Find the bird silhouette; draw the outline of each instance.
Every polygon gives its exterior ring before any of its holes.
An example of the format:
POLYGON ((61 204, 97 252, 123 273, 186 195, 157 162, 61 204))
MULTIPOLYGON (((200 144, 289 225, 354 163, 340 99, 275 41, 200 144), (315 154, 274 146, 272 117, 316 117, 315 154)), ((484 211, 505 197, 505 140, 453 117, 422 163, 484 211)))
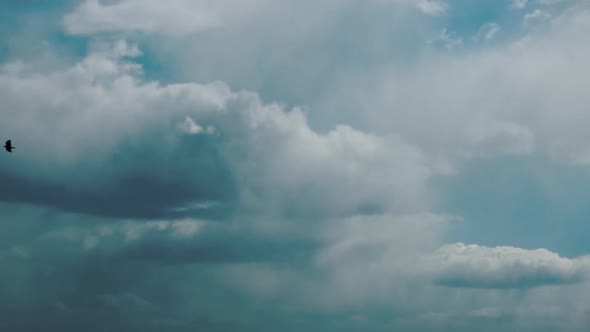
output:
POLYGON ((16 148, 12 146, 11 141, 12 140, 7 140, 5 143, 4 147, 8 152, 12 153, 12 150, 16 148))

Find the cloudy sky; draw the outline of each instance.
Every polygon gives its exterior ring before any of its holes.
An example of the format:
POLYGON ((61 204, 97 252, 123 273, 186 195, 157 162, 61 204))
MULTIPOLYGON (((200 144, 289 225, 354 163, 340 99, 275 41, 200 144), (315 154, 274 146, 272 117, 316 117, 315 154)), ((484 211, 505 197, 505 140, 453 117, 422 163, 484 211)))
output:
POLYGON ((587 331, 590 326, 590 208, 587 197, 590 180, 590 42, 590 2, 586 0, 167 0, 31 0, 0 3, 0 140, 12 139, 16 151, 0 154, 0 331, 401 331, 587 331))

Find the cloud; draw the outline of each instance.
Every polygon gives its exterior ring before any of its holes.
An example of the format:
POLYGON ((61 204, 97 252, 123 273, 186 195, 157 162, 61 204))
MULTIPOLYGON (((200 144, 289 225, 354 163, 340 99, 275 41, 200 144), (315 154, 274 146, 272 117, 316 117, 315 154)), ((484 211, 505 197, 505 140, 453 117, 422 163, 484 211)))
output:
MULTIPOLYGON (((91 35, 99 33, 113 33, 117 32, 172 35, 179 36, 188 35, 238 24, 243 24, 264 16, 271 15, 279 8, 269 0, 259 0, 251 1, 245 6, 240 1, 232 0, 223 0, 213 3, 201 0, 192 1, 188 0, 173 0, 163 4, 157 1, 124 0, 113 3, 104 3, 98 0, 86 0, 71 12, 64 16, 62 23, 67 33, 75 35, 91 35)), ((447 7, 445 2, 437 0, 422 0, 418 1, 396 0, 372 0, 380 6, 391 4, 403 8, 415 8, 426 15, 438 15, 444 12, 447 7)), ((335 8, 353 4, 353 1, 328 1, 326 6, 335 8)), ((322 9, 325 5, 316 5, 304 0, 308 12, 322 9)), ((295 2, 288 2, 281 5, 293 9, 295 2)))
MULTIPOLYGON (((568 0, 537 0, 534 2, 540 5, 552 5, 560 3, 567 1, 568 0)), ((527 6, 528 0, 513 0, 512 3, 512 7, 517 9, 521 9, 527 6)))
POLYGON ((223 82, 160 85, 156 82, 142 82, 140 65, 130 60, 140 52, 134 47, 118 41, 111 50, 100 48, 69 68, 43 76, 29 71, 26 64, 4 66, 0 79, 3 98, 10 107, 4 115, 13 119, 10 127, 6 124, 1 128, 28 154, 18 155, 12 163, 1 165, 11 190, 0 191, 1 200, 50 205, 72 211, 112 216, 153 218, 195 215, 211 217, 239 205, 244 209, 296 216, 343 215, 366 211, 420 209, 423 204, 423 190, 429 177, 436 171, 422 152, 394 135, 378 136, 362 132, 347 126, 338 126, 324 134, 314 132, 309 126, 302 110, 295 108, 289 111, 277 104, 266 104, 253 92, 234 92, 223 82), (188 204, 218 200, 223 205, 191 210, 179 209, 188 204), (41 171, 37 166, 42 160, 46 165, 41 171), (210 135, 194 135, 203 132, 210 135))
POLYGON ((432 0, 421 0, 416 2, 416 4, 417 8, 421 10, 423 12, 430 15, 438 15, 446 11, 447 9, 447 5, 446 3, 442 1, 432 0))
POLYGON ((566 0, 537 0, 538 3, 542 5, 552 5, 568 1, 566 0))
POLYGON ((531 12, 524 15, 523 19, 523 23, 525 26, 529 26, 544 23, 548 21, 551 17, 551 15, 539 9, 535 9, 535 10, 531 12))
POLYGON ((481 26, 478 32, 475 36, 475 39, 478 40, 482 39, 485 41, 491 40, 501 31, 501 27, 495 22, 489 22, 481 26))
MULTIPOLYGON (((338 7, 330 2, 308 13, 309 17, 305 26, 282 30, 279 36, 264 33, 264 43, 275 50, 269 55, 251 42, 239 43, 237 36, 257 35, 263 25, 271 24, 267 17, 283 17, 283 11, 256 12, 263 18, 251 24, 239 25, 243 34, 237 32, 237 27, 194 39, 199 46, 197 51, 185 45, 182 52, 174 52, 174 63, 182 64, 184 78, 197 79, 222 77, 234 86, 247 86, 257 89, 263 96, 292 97, 314 106, 305 113, 317 127, 332 128, 334 123, 351 123, 367 132, 395 133, 425 151, 441 151, 440 155, 483 156, 502 154, 530 154, 532 148, 540 147, 534 153, 563 161, 583 163, 586 158, 577 138, 574 143, 566 137, 584 136, 582 129, 564 132, 555 127, 561 122, 552 120, 553 109, 566 105, 570 113, 582 106, 573 102, 585 96, 575 87, 566 90, 560 88, 586 76, 583 72, 584 61, 571 54, 584 54, 587 50, 576 41, 587 20, 584 11, 567 11, 555 18, 548 31, 528 31, 526 38, 503 42, 486 52, 475 49, 450 30, 444 28, 433 44, 458 51, 444 56, 435 50, 420 53, 401 70, 398 62, 371 62, 370 54, 392 54, 389 48, 370 48, 385 43, 403 49, 413 49, 414 44, 398 45, 395 30, 383 37, 371 30, 384 31, 379 22, 386 17, 374 16, 387 2, 377 1, 362 7, 362 14, 378 17, 373 24, 362 24, 374 38, 370 45, 365 45, 351 32, 341 45, 348 50, 349 41, 351 52, 331 53, 329 48, 306 49, 304 45, 328 45, 334 34, 330 27, 345 21, 349 3, 341 3, 338 7), (519 134, 512 130, 500 130, 507 137, 493 139, 512 143, 512 147, 498 148, 492 144, 475 144, 472 128, 485 128, 518 128, 519 134), (363 63, 372 63, 365 69, 358 69, 352 61, 333 62, 346 56, 341 53, 353 54, 352 50, 358 50, 363 63), (546 81, 536 75, 552 68, 560 68, 563 61, 565 70, 556 70, 556 80, 546 81), (237 41, 230 43, 235 53, 213 41, 218 38, 237 41), (305 49, 310 61, 292 57, 296 49, 305 49), (260 57, 272 57, 261 65, 252 61, 260 57), (282 82, 270 87, 260 81, 282 82), (490 147, 495 153, 476 150, 490 147), (437 119, 425 125, 422 119, 437 119), (565 57, 576 57, 573 62, 566 61, 565 57), (429 91, 429 98, 423 98, 424 91, 429 91), (485 123, 477 122, 484 117, 485 123), (576 48, 575 52, 564 51, 576 48), (530 84, 540 81, 544 84, 530 84)), ((497 38, 499 25, 491 23, 482 26, 480 38, 497 38)), ((408 26, 420 34, 425 32, 394 16, 391 24, 408 26)), ((289 11, 298 16, 301 11, 289 11)), ((359 14, 359 24, 365 16, 359 14)))
MULTIPOLYGON (((415 8, 421 1, 395 0, 373 0, 360 2, 356 0, 302 1, 284 1, 280 2, 264 0, 249 1, 247 5, 235 0, 205 1, 190 1, 189 9, 202 3, 219 17, 220 26, 188 33, 168 31, 139 33, 124 29, 97 32, 96 36, 103 38, 124 37, 142 41, 142 49, 146 54, 146 61, 159 63, 151 74, 157 76, 161 70, 178 82, 208 82, 222 80, 235 90, 255 91, 265 100, 277 100, 288 105, 298 105, 314 108, 309 113, 311 121, 325 130, 333 126, 335 121, 317 124, 325 110, 319 110, 313 105, 316 99, 330 92, 332 84, 343 74, 365 69, 367 64, 379 63, 399 58, 394 54, 415 52, 423 48, 424 40, 431 37, 432 26, 424 22, 430 18, 415 8), (415 35, 409 38, 406 29, 411 29, 415 35)), ((146 6, 153 4, 155 13, 163 5, 158 2, 146 1, 146 6)), ((117 2, 142 6, 143 2, 126 0, 117 2)), ((69 15, 78 16, 79 10, 75 5, 69 15)), ((160 20, 169 20, 171 16, 163 15, 160 20)), ((74 32, 66 29, 66 34, 74 32)), ((153 21, 146 18, 147 24, 153 21)), ((136 15, 138 21, 142 15, 136 15)), ((440 3, 428 1, 424 3, 440 3)))
POLYGON ((513 0, 512 5, 513 8, 521 9, 525 7, 527 4, 528 0, 513 0))
POLYGON ((200 134, 204 133, 209 134, 213 134, 215 131, 214 127, 210 126, 208 126, 205 128, 194 122, 194 121, 191 117, 187 116, 184 121, 180 126, 186 133, 191 134, 200 134))
MULTIPOLYGON (((264 234, 244 220, 239 223, 220 223, 189 219, 177 220, 158 220, 148 221, 116 220, 106 221, 98 219, 93 227, 66 222, 43 235, 49 243, 40 243, 45 247, 55 241, 63 243, 71 248, 75 253, 105 257, 118 261, 139 262, 157 265, 210 264, 249 262, 274 262, 291 261, 309 256, 318 244, 310 238, 272 232, 264 234), (280 234, 280 239, 274 238, 280 234)), ((14 247, 10 253, 28 258, 30 254, 26 248, 14 247)))
POLYGON ((450 32, 445 28, 443 28, 438 38, 427 42, 432 45, 439 46, 439 45, 449 50, 459 47, 463 46, 463 40, 461 37, 457 36, 455 32, 450 32))
POLYGON ((395 287, 410 286, 412 280, 421 278, 421 272, 415 263, 423 255, 434 249, 435 243, 439 243, 453 218, 451 216, 429 213, 415 213, 417 214, 395 215, 358 216, 329 222, 319 229, 323 245, 317 252, 312 263, 325 276, 323 291, 318 295, 326 298, 315 299, 319 303, 329 303, 333 306, 339 305, 343 306, 382 300, 386 298, 396 297, 395 287))
MULTIPOLYGON (((137 217, 149 217, 181 215, 186 212, 168 210, 194 201, 229 200, 232 194, 231 177, 215 147, 217 138, 209 135, 195 137, 187 135, 177 127, 194 108, 209 112, 219 107, 228 92, 227 87, 220 85, 201 86, 191 91, 190 85, 177 85, 161 88, 155 84, 141 84, 135 76, 141 74, 141 67, 127 59, 139 55, 138 47, 119 42, 109 49, 99 48, 81 61, 68 68, 57 70, 49 74, 37 73, 25 64, 5 65, 0 76, 0 83, 5 89, 3 95, 10 108, 3 112, 15 122, 2 128, 28 154, 17 155, 12 164, 2 164, 5 179, 14 189, 0 193, 3 200, 51 205, 68 210, 114 216, 137 217), (162 125, 166 113, 170 116, 168 124, 162 125), (41 169, 34 164, 43 160, 45 166, 41 169), (137 172, 138 161, 143 164, 141 172, 137 172)), ((206 214, 214 210, 201 209, 206 214)))
POLYGON ((527 155, 532 153, 534 148, 534 136, 530 129, 511 123, 491 123, 483 127, 474 126, 469 129, 471 136, 470 142, 473 142, 472 151, 481 151, 479 155, 483 157, 487 156, 508 155, 527 155))
POLYGON ((241 222, 232 224, 190 220, 162 220, 154 221, 126 220, 90 216, 31 206, 2 203, 0 262, 5 268, 0 273, 1 287, 0 309, 12 314, 0 322, 0 326, 16 331, 35 329, 41 325, 67 330, 93 322, 88 328, 92 331, 100 331, 105 327, 135 331, 168 327, 175 330, 190 329, 199 326, 226 326, 232 318, 241 320, 249 315, 249 299, 233 295, 222 296, 220 292, 224 288, 231 292, 231 286, 219 281, 226 266, 266 264, 300 264, 317 246, 312 241, 300 240, 295 236, 260 231, 241 222), (241 310, 222 314, 217 322, 210 322, 215 312, 231 302, 241 310), (33 313, 37 319, 33 321, 23 318, 33 313), (108 321, 103 321, 105 316, 111 317, 108 321), (92 247, 87 245, 92 238, 92 247))
POLYGON ((584 164, 588 160, 586 148, 587 132, 583 126, 587 94, 579 88, 589 75, 587 61, 590 50, 586 44, 578 42, 584 38, 580 32, 588 26, 590 16, 583 10, 571 10, 553 18, 544 30, 529 31, 526 37, 520 38, 485 49, 469 49, 443 54, 439 51, 423 55, 420 60, 402 69, 395 62, 367 75, 344 76, 332 89, 332 95, 325 97, 325 104, 338 111, 331 114, 334 119, 350 115, 361 127, 376 133, 395 132, 431 156, 438 154, 449 159, 451 165, 459 165, 464 160, 481 156, 530 155, 567 164, 584 164), (362 116, 355 116, 355 109, 365 109, 362 116), (575 123, 565 120, 571 117, 578 119, 575 123), (552 80, 545 79, 550 72, 552 80))
POLYGON ((571 259, 563 258, 556 254, 544 249, 528 250, 512 247, 499 247, 491 248, 459 243, 444 246, 434 253, 429 265, 435 267, 436 271, 434 277, 435 282, 441 285, 454 287, 493 288, 523 288, 574 283, 583 281, 587 277, 588 267, 586 258, 571 259))
POLYGON ((2 203, 4 234, 12 234, 12 241, 3 241, 0 247, 0 262, 6 267, 0 275, 2 297, 0 307, 11 313, 14 319, 3 320, 0 326, 19 331, 38 327, 39 321, 52 328, 69 329, 89 321, 96 322, 96 332, 105 326, 132 331, 167 327, 179 331, 209 324, 228 330, 249 325, 248 318, 257 310, 269 310, 277 315, 277 326, 291 327, 286 309, 304 318, 308 309, 332 316, 344 315, 340 310, 391 298, 395 288, 404 284, 406 274, 397 272, 398 268, 412 266, 406 255, 432 246, 446 218, 429 214, 402 216, 359 216, 345 220, 335 219, 326 224, 298 225, 299 235, 289 230, 267 230, 241 220, 231 224, 193 220, 175 220, 141 221, 94 217, 2 203), (34 321, 19 319, 19 314, 33 312, 39 320, 34 321), (20 227, 31 232, 21 232, 20 238, 14 238, 20 227), (240 310, 224 311, 229 304, 240 310), (112 317, 107 323, 100 321, 105 316, 112 317), (88 239, 93 239, 93 246, 86 246, 88 239))
POLYGON ((145 1, 127 0, 105 5, 98 0, 88 0, 83 3, 73 12, 64 17, 64 26, 68 33, 79 35, 89 35, 101 32, 112 32, 121 31, 174 34, 193 33, 219 26, 221 23, 217 13, 203 1, 172 0, 164 5, 157 1, 145 1))

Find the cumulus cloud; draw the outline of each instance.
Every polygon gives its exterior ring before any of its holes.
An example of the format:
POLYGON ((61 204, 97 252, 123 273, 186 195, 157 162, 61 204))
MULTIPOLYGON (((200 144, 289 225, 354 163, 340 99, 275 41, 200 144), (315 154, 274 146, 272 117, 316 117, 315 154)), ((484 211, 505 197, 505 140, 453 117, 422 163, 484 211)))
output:
POLYGON ((14 158, 14 163, 2 165, 4 173, 8 175, 13 189, 0 194, 6 200, 45 204, 67 209, 108 215, 131 216, 154 216, 166 214, 168 209, 194 201, 228 199, 232 194, 231 178, 214 146, 216 138, 210 136, 190 138, 174 128, 175 123, 160 126, 167 113, 172 116, 169 121, 178 122, 187 114, 171 114, 173 109, 181 109, 195 102, 203 111, 215 109, 227 88, 222 85, 213 85, 195 90, 193 95, 182 85, 161 89, 155 85, 138 85, 134 76, 140 68, 136 65, 121 59, 92 54, 73 67, 44 76, 22 70, 17 72, 4 70, 0 79, 0 83, 5 89, 6 104, 12 107, 4 113, 14 119, 13 125, 2 128, 25 148, 33 153, 14 158), (184 95, 175 103, 166 105, 166 101, 184 95), (37 169, 35 164, 43 159, 44 169, 37 169), (142 172, 137 172, 138 162, 143 163, 142 172), (195 160, 201 160, 201 166, 194 167, 195 160))
MULTIPOLYGON (((582 71, 585 67, 582 55, 587 52, 586 47, 578 42, 588 18, 583 10, 565 12, 553 19, 545 31, 532 31, 525 38, 497 46, 487 52, 472 52, 467 50, 461 37, 444 28, 432 43, 448 49, 462 49, 462 53, 446 56, 426 54, 402 70, 394 60, 391 64, 378 63, 364 74, 348 63, 333 63, 338 56, 327 49, 307 50, 304 45, 327 45, 334 35, 329 26, 339 24, 347 16, 327 15, 328 12, 346 12, 348 3, 338 5, 328 3, 309 13, 306 26, 284 32, 279 25, 280 38, 270 34, 263 35, 264 44, 276 46, 272 54, 260 54, 240 42, 230 43, 240 52, 232 52, 213 42, 211 38, 216 37, 234 41, 237 31, 229 29, 225 34, 193 39, 201 46, 197 49, 186 47, 174 57, 175 63, 192 65, 183 67, 182 72, 191 78, 221 77, 239 86, 251 86, 280 95, 287 90, 300 97, 304 95, 314 107, 309 113, 310 118, 333 125, 335 121, 354 123, 366 130, 387 133, 394 132, 425 150, 443 151, 463 155, 489 155, 494 153, 472 150, 489 147, 497 153, 517 154, 530 152, 532 146, 541 147, 536 153, 563 161, 583 163, 586 158, 578 139, 573 142, 568 137, 578 136, 583 141, 583 130, 561 130, 556 128, 561 121, 553 121, 554 109, 565 108, 569 114, 578 113, 582 104, 573 101, 583 99, 585 94, 573 85, 571 89, 564 88, 588 76, 582 71), (474 127, 483 128, 478 122, 482 118, 490 122, 489 127, 513 127, 495 132, 506 137, 494 139, 514 143, 514 147, 498 148, 493 144, 473 144, 473 139, 482 140, 471 133, 474 127), (296 49, 305 49, 305 54, 310 54, 310 61, 290 61, 296 49), (269 74, 265 65, 273 63, 281 75, 269 74), (262 65, 249 61, 260 56, 272 57, 262 65), (554 80, 545 80, 537 75, 553 70, 554 80), (282 82, 265 88, 260 80, 282 82), (325 72, 331 68, 337 68, 338 75, 325 72), (232 57, 234 53, 243 55, 239 59, 232 57), (424 91, 429 92, 429 98, 423 98, 424 91), (427 125, 423 119, 435 119, 427 125), (184 67, 198 68, 195 72, 184 67), (216 59, 214 64, 206 59, 216 59), (291 78, 283 81, 282 76, 291 78), (358 109, 364 110, 360 116, 358 109)), ((360 59, 372 52, 389 52, 387 48, 372 49, 371 45, 381 45, 386 41, 394 46, 398 36, 390 32, 384 37, 367 28, 373 38, 371 44, 361 46, 353 33, 342 43, 354 42, 355 47, 350 50, 363 50, 360 59)), ((481 27, 480 39, 496 38, 499 24, 489 23, 481 27)), ((376 1, 363 7, 363 13, 375 14, 388 1, 376 1)), ((259 31, 260 26, 242 25, 239 27, 253 36, 259 31)), ((285 13, 273 9, 273 17, 284 17, 285 13)), ((396 16, 391 24, 407 23, 396 16)), ((290 14, 299 17, 301 10, 291 10, 290 14)), ((383 26, 363 24, 381 31, 383 26)), ((258 20, 260 25, 269 24, 267 20, 258 20)))
POLYGON ((434 267, 434 281, 441 285, 453 287, 496 288, 524 288, 548 285, 556 285, 580 282, 587 277, 588 269, 588 259, 584 257, 575 259, 562 258, 557 254, 544 249, 528 250, 512 247, 498 247, 492 248, 459 243, 444 246, 437 250, 430 259, 429 266, 434 267))
POLYGON ((436 170, 420 150, 394 135, 378 136, 362 132, 347 126, 338 126, 323 135, 308 127, 304 113, 299 109, 286 110, 278 104, 266 104, 253 92, 233 92, 224 82, 160 85, 155 82, 143 82, 140 77, 141 67, 129 59, 140 51, 120 41, 110 52, 103 50, 90 54, 72 67, 43 76, 27 70, 24 63, 20 69, 5 65, 0 78, 4 99, 11 108, 4 113, 14 120, 9 128, 6 123, 2 129, 24 148, 36 152, 14 158, 14 163, 1 165, 15 189, 1 193, 1 199, 45 204, 69 210, 124 217, 146 217, 181 216, 190 213, 213 213, 211 209, 179 209, 190 203, 221 201, 225 210, 239 199, 243 208, 295 216, 332 215, 353 214, 360 211, 398 210, 419 209, 423 206, 426 181, 436 170), (46 166, 39 172, 36 165, 43 160, 46 166), (50 149, 41 142, 56 142, 50 149), (210 135, 185 135, 205 133, 210 135))

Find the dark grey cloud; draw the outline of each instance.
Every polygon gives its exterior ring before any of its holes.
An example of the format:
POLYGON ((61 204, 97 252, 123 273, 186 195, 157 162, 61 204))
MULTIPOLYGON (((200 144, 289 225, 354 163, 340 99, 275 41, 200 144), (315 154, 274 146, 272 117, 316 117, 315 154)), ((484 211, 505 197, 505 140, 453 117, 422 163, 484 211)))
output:
MULTIPOLYGON (((7 162, 0 165, 0 179, 5 184, 0 191, 0 200, 7 202, 28 203, 51 206, 65 210, 103 216, 131 218, 171 218, 187 216, 195 216, 211 218, 220 218, 229 213, 237 192, 231 173, 216 147, 214 142, 198 137, 189 137, 176 146, 161 146, 162 135, 154 133, 150 140, 144 140, 139 147, 122 143, 118 144, 112 156, 103 165, 107 170, 103 172, 92 170, 99 165, 83 166, 73 166, 70 173, 60 175, 40 176, 33 168, 23 169, 7 162), (198 209, 182 209, 183 206, 210 201, 221 203, 198 209)), ((24 145, 20 153, 29 154, 24 145)))
POLYGON ((12 241, 4 241, 0 247, 0 309, 5 313, 0 321, 0 328, 13 331, 24 331, 42 329, 70 331, 82 329, 92 331, 188 331, 196 329, 215 331, 232 331, 259 325, 249 320, 249 315, 265 306, 255 305, 239 290, 224 286, 221 272, 224 265, 269 263, 276 264, 301 265, 315 246, 312 242, 286 236, 265 236, 246 230, 239 231, 226 224, 208 223, 198 225, 191 221, 160 221, 150 223, 63 213, 48 211, 44 208, 23 206, 3 203, 1 221, 2 233, 13 237, 12 241))

